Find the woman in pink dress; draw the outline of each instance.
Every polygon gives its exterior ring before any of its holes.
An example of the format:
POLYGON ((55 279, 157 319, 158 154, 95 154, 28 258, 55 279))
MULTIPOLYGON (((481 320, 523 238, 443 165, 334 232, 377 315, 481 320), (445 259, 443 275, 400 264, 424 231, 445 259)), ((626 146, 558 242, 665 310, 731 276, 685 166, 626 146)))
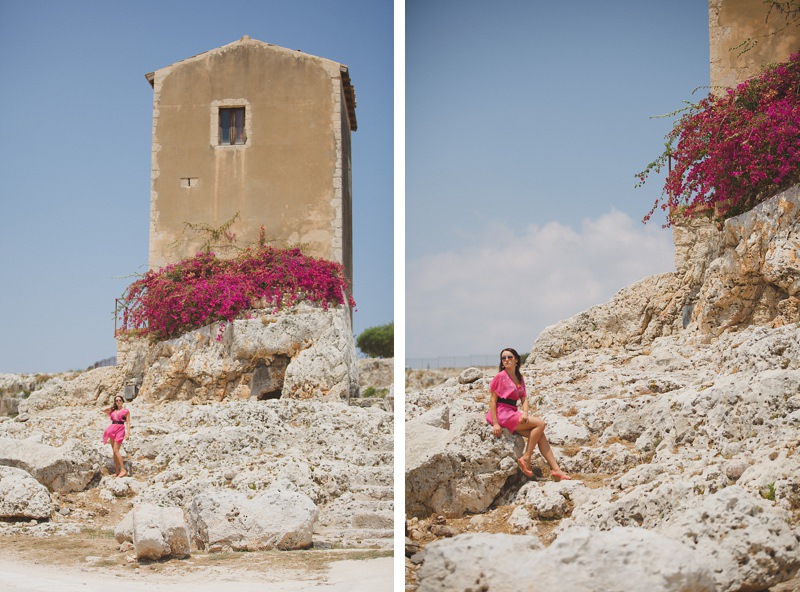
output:
POLYGON ((115 472, 115 477, 123 477, 127 475, 122 457, 120 453, 120 445, 128 438, 130 431, 130 413, 128 409, 124 408, 124 399, 119 395, 115 397, 113 405, 102 410, 108 414, 112 423, 105 430, 103 436, 103 444, 111 442, 115 472))
POLYGON ((517 432, 528 440, 524 453, 517 461, 520 468, 526 476, 533 477, 531 464, 534 447, 538 444, 539 450, 551 468, 551 476, 563 480, 572 479, 560 469, 551 447, 544 433, 545 423, 543 419, 529 415, 529 404, 524 381, 520 371, 520 355, 512 348, 502 349, 499 371, 490 384, 490 401, 486 419, 492 426, 492 432, 497 437, 501 436, 503 427, 512 433, 517 432), (517 409, 517 403, 522 400, 522 410, 517 409))

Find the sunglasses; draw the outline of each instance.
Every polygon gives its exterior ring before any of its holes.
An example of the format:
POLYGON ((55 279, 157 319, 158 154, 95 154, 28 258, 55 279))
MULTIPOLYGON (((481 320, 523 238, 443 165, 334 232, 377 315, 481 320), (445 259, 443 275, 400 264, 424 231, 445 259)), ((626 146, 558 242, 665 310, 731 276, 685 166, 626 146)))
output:
POLYGON ((510 355, 506 355, 508 356, 501 356, 501 360, 512 359, 514 359, 514 356, 510 355))

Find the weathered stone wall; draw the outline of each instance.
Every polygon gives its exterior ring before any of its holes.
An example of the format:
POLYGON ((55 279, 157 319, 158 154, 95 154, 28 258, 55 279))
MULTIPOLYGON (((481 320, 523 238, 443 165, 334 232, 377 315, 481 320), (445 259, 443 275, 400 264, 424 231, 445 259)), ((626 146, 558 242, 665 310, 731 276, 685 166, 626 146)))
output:
POLYGON ((379 358, 358 359, 359 377, 359 383, 362 390, 372 386, 377 389, 390 387, 394 381, 393 371, 394 367, 394 358, 385 359, 379 358))
POLYGON ((785 16, 774 10, 770 13, 769 3, 753 0, 709 0, 710 64, 710 78, 712 89, 719 87, 729 88, 757 74, 764 65, 786 60, 792 52, 800 49, 800 28, 796 23, 788 26, 785 16))

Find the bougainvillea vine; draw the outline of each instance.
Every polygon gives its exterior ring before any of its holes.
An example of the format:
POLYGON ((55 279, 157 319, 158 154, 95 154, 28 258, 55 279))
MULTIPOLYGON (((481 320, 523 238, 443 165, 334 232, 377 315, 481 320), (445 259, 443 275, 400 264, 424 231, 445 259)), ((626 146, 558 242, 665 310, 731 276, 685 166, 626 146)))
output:
POLYGON ((345 304, 355 306, 341 264, 304 255, 298 248, 282 250, 267 246, 244 250, 236 259, 223 260, 210 253, 203 253, 157 270, 149 271, 127 288, 122 299, 123 309, 120 333, 135 333, 148 336, 154 340, 170 339, 190 330, 216 322, 230 321, 253 308, 284 308, 302 301, 318 304, 326 310, 329 305, 345 304))
POLYGON ((638 175, 638 186, 642 185, 650 173, 660 171, 671 158, 673 165, 666 178, 662 194, 644 219, 645 223, 656 209, 668 210, 673 217, 677 211, 690 218, 700 211, 713 211, 719 220, 748 211, 762 201, 800 181, 800 51, 790 56, 787 61, 766 67, 761 74, 718 96, 713 94, 690 106, 667 136, 665 152, 638 175))

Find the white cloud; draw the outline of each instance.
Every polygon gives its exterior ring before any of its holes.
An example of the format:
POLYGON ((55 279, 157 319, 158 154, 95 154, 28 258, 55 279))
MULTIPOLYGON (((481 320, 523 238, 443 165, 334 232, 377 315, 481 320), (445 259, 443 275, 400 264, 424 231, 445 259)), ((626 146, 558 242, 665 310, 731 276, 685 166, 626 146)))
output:
POLYGON ((608 300, 620 289, 647 276, 674 270, 672 234, 654 225, 645 226, 619 211, 613 210, 595 219, 584 219, 578 230, 561 224, 531 225, 520 236, 499 223, 490 223, 475 234, 471 245, 463 249, 429 254, 406 263, 406 359, 495 353, 504 347, 515 347, 520 353, 529 351, 540 331, 547 326, 608 300))

